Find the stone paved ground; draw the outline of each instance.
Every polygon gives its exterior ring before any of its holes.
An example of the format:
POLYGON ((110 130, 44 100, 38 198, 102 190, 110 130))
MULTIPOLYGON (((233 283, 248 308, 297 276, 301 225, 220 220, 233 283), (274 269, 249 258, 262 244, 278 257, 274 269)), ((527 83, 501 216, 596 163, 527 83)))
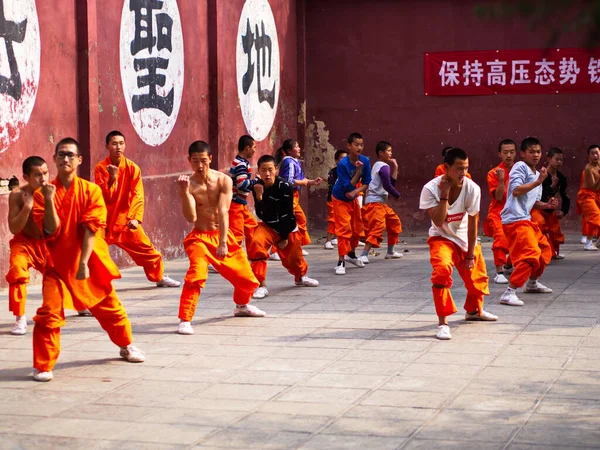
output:
MULTIPOLYGON (((552 295, 523 295, 525 308, 500 307, 497 297, 503 288, 492 285, 486 309, 501 316, 498 323, 465 323, 457 313, 452 320, 453 341, 441 342, 434 339, 436 320, 430 294, 428 252, 421 236, 403 247, 410 250, 402 261, 384 261, 381 256, 364 269, 349 268, 346 277, 333 275, 334 252, 310 247, 310 274, 321 281, 319 289, 296 288, 278 263, 270 263, 270 297, 256 303, 270 314, 266 319, 232 318, 231 288, 217 275, 211 275, 199 306, 193 337, 176 334, 179 289, 156 289, 146 282, 140 269, 125 270, 116 287, 130 315, 136 343, 147 353, 147 363, 136 365, 119 360, 117 351, 93 319, 70 315, 62 335, 63 350, 52 383, 31 382, 31 336, 10 337, 11 320, 3 309, 0 321, 0 449, 227 449, 520 449, 600 448, 600 265, 600 253, 585 253, 575 243, 564 246, 567 259, 549 267, 543 280, 555 290, 552 295)), ((168 274, 181 279, 187 267, 187 260, 168 262, 168 274)), ((33 286, 27 310, 30 318, 40 303, 40 286, 33 286)), ((459 281, 454 291, 461 308, 464 291, 459 281)), ((491 261, 490 243, 484 243, 486 257, 491 261)))

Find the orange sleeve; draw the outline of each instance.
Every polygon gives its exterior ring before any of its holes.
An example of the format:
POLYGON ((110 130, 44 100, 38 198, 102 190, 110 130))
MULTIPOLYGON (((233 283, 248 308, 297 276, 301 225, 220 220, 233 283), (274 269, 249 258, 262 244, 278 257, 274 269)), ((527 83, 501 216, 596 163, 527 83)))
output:
POLYGON ((444 164, 441 164, 437 166, 435 170, 435 175, 433 176, 437 177, 445 174, 446 172, 446 170, 444 164))
MULTIPOLYGON (((106 224, 107 212, 101 189, 99 187, 89 183, 88 186, 89 191, 85 197, 81 202, 84 206, 79 223, 80 224, 85 226, 95 233, 102 229, 106 228, 106 224)), ((79 186, 75 194, 79 198, 85 194, 79 186)))
POLYGON ((102 161, 96 165, 94 173, 95 182, 100 188, 106 204, 110 204, 117 200, 117 193, 118 181, 116 181, 109 186, 109 175, 107 169, 107 165, 106 161, 102 161))
POLYGON ((144 192, 140 167, 136 165, 132 165, 132 176, 130 186, 130 197, 129 201, 130 207, 127 216, 127 220, 136 220, 141 224, 143 220, 144 210, 144 192))
MULTIPOLYGON (((50 235, 46 232, 44 226, 43 222, 45 211, 45 200, 40 188, 34 194, 34 204, 32 212, 32 217, 34 222, 39 229, 41 233, 42 238, 47 241, 55 240, 60 233, 63 226, 62 223, 62 219, 59 214, 60 221, 58 229, 50 235)), ((57 185, 56 180, 50 182, 56 186, 57 185)), ((55 195, 55 202, 56 200, 56 193, 55 195)))
POLYGON ((494 198, 494 192, 499 186, 499 182, 498 177, 495 172, 495 169, 493 169, 488 172, 487 179, 488 186, 490 195, 494 198))

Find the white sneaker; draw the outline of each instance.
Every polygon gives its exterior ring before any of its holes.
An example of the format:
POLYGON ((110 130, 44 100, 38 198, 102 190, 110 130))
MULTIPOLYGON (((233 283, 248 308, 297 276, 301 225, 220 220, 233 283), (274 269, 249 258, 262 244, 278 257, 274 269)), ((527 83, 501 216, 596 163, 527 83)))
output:
POLYGON ((365 246, 365 243, 361 241, 359 241, 358 244, 359 247, 361 247, 365 246))
POLYGON ((338 275, 346 275, 345 264, 343 261, 342 264, 338 264, 335 268, 335 274, 338 275))
POLYGON ((186 335, 190 335, 194 334, 194 331, 191 325, 191 322, 185 321, 180 321, 180 323, 177 330, 179 334, 186 335))
POLYGON ((47 382, 53 379, 53 375, 52 371, 43 372, 37 369, 35 369, 32 376, 34 381, 43 382, 47 382))
POLYGON ((367 256, 366 255, 362 255, 357 258, 358 260, 359 261, 363 263, 363 265, 368 264, 369 264, 369 260, 367 256))
POLYGON ((496 321, 498 320, 498 316, 492 314, 487 312, 484 310, 482 310, 481 315, 477 314, 478 313, 472 314, 471 314, 467 312, 465 314, 465 320, 470 321, 496 321))
POLYGON ((505 291, 502 295, 500 301, 501 304, 512 306, 523 306, 524 302, 518 298, 515 291, 510 291, 512 292, 505 291))
POLYGON ((304 256, 308 256, 309 254, 309 252, 305 251, 307 250, 302 249, 302 255, 304 256))
POLYGON ((79 316, 86 317, 92 316, 92 313, 87 309, 83 310, 77 311, 79 316))
POLYGON ((348 262, 356 266, 361 268, 365 266, 363 262, 358 258, 352 258, 347 255, 344 257, 344 261, 347 262, 348 262))
POLYGON ((209 264, 208 267, 208 272, 211 273, 218 273, 218 272, 212 264, 209 264))
POLYGON ((450 340, 452 337, 449 326, 447 325, 442 325, 438 326, 438 331, 436 335, 436 338, 442 340, 450 340))
POLYGON ((180 287, 182 283, 178 281, 173 279, 168 276, 164 275, 162 279, 156 283, 157 287, 180 287))
POLYGON ((333 244, 332 241, 326 241, 324 245, 324 249, 331 250, 335 249, 333 244))
POLYGON ((335 238, 331 240, 332 245, 338 245, 338 241, 337 238, 335 238))
POLYGON ((296 286, 315 287, 319 286, 319 282, 317 280, 310 278, 307 276, 303 276, 297 281, 295 283, 296 286))
POLYGON ((504 274, 499 274, 497 273, 493 279, 494 283, 499 284, 508 284, 509 282, 509 281, 505 276, 504 274))
POLYGON ((557 260, 561 260, 565 259, 565 256, 562 254, 558 254, 554 256, 553 255, 553 259, 557 260))
POLYGON ((26 317, 25 315, 18 317, 14 324, 12 328, 11 333, 13 335, 25 335, 27 330, 27 322, 26 317))
POLYGON ((525 287, 525 292, 528 293, 553 293, 552 289, 547 287, 536 280, 535 282, 528 281, 525 287))
POLYGON ((586 241, 584 248, 585 251, 598 251, 598 249, 594 244, 592 241, 586 241))
POLYGON ((268 290, 266 286, 259 286, 255 291, 252 297, 253 298, 258 299, 262 299, 268 296, 269 294, 268 290))
POLYGON ((271 255, 270 253, 268 260, 275 261, 281 261, 281 259, 278 253, 272 253, 271 255))
POLYGON ((120 356, 130 362, 136 363, 140 363, 145 361, 145 356, 143 352, 135 346, 130 344, 128 346, 120 348, 120 356))
POLYGON ((386 253, 385 258, 386 259, 399 259, 403 257, 403 254, 398 252, 391 253, 393 254, 386 253))
POLYGON ((585 244, 587 241, 587 237, 585 236, 581 236, 580 241, 581 244, 585 244))
POLYGON ((252 305, 248 304, 249 305, 237 306, 234 312, 234 316, 239 317, 265 317, 266 313, 258 308, 252 305))

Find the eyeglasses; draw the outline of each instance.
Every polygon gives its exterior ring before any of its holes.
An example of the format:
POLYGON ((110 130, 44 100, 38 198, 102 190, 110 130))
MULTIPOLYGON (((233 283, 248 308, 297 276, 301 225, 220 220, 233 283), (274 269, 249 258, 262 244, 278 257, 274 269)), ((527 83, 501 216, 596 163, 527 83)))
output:
POLYGON ((69 159, 74 159, 76 156, 80 156, 76 153, 70 152, 58 152, 56 156, 60 159, 67 157, 69 159))

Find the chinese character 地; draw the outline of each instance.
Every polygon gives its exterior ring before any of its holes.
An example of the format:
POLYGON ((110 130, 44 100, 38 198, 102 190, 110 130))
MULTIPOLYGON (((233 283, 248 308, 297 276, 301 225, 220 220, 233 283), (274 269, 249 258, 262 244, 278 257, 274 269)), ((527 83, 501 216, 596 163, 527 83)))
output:
POLYGON ((483 65, 477 60, 471 63, 467 59, 463 67, 464 70, 463 75, 464 80, 463 85, 468 86, 471 80, 475 85, 480 87, 483 76, 483 65))
POLYGON ((555 65, 555 61, 547 61, 546 58, 542 58, 542 61, 535 62, 535 66, 539 67, 539 69, 535 71, 535 83, 542 85, 548 85, 555 81, 554 75, 555 69, 551 68, 555 65))
POLYGON ((27 19, 17 23, 6 19, 4 12, 4 1, 0 0, 0 40, 4 40, 9 66, 10 74, 10 78, 0 75, 0 94, 7 94, 18 102, 21 98, 22 94, 22 83, 20 74, 13 47, 13 43, 23 43, 26 34, 27 24, 27 19))
POLYGON ((559 68, 560 84, 564 84, 568 82, 571 84, 575 84, 577 80, 577 76, 580 72, 577 62, 573 57, 570 57, 568 61, 566 57, 563 57, 559 64, 559 68))
POLYGON ((487 75, 487 84, 490 86, 497 85, 506 86, 506 74, 503 67, 507 65, 507 61, 502 61, 495 59, 496 60, 485 63, 489 66, 489 71, 487 75))
MULTIPOLYGON (((173 20, 166 12, 153 15, 153 11, 162 9, 164 1, 154 0, 130 0, 129 7, 135 14, 135 27, 134 38, 129 46, 132 57, 136 55, 145 48, 151 56, 155 46, 158 51, 165 49, 172 52, 172 34, 173 20), (156 28, 153 26, 156 19, 156 28)), ((132 96, 132 108, 133 112, 148 108, 160 110, 168 116, 172 115, 174 99, 174 88, 165 96, 158 95, 157 86, 163 87, 166 83, 166 76, 158 73, 157 70, 167 70, 169 63, 169 59, 160 57, 151 57, 147 58, 134 58, 134 68, 136 72, 147 71, 147 75, 138 75, 137 88, 148 88, 148 93, 132 96)))
POLYGON ((514 85, 517 84, 528 84, 532 82, 529 76, 529 69, 526 69, 524 66, 530 64, 530 60, 512 60, 512 75, 511 79, 510 84, 514 85))
POLYGON ((271 108, 274 108, 275 102, 275 97, 276 81, 274 81, 272 89, 262 89, 262 83, 261 79, 266 75, 271 78, 272 56, 272 39, 266 34, 264 22, 262 20, 260 31, 258 25, 255 25, 255 31, 253 34, 249 19, 247 19, 246 34, 241 36, 243 50, 247 57, 247 69, 242 78, 242 87, 244 94, 247 94, 254 80, 255 73, 256 73, 259 102, 267 102, 271 108), (252 52, 253 46, 256 50, 256 64, 252 62, 252 52))
POLYGON ((441 78, 441 86, 455 86, 459 84, 459 79, 458 66, 458 62, 455 61, 451 62, 443 61, 439 74, 441 78))

